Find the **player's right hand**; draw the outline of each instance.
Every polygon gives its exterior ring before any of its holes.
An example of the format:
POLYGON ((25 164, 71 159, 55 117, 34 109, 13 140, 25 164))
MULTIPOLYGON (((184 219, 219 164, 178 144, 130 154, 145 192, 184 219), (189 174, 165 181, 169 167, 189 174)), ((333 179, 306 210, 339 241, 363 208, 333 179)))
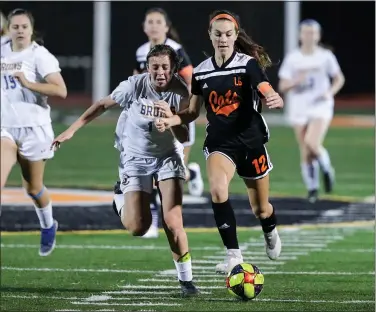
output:
POLYGON ((60 148, 62 142, 64 142, 72 138, 75 132, 68 129, 62 133, 55 138, 51 146, 51 151, 52 149, 55 151, 60 148))

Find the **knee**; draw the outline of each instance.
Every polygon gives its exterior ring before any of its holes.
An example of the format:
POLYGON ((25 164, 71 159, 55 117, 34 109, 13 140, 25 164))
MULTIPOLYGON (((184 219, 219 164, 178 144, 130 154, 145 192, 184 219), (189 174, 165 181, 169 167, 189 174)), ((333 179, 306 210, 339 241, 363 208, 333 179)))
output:
POLYGON ((225 202, 228 198, 228 184, 224 182, 216 180, 211 180, 210 183, 210 191, 212 199, 213 202, 218 203, 225 202))
POLYGON ((181 212, 181 208, 179 209, 173 209, 170 211, 166 213, 164 213, 163 219, 164 223, 164 227, 175 236, 178 236, 179 232, 184 231, 183 224, 183 222, 181 212))
POLYGON ((24 187, 28 195, 34 198, 35 197, 40 197, 42 194, 43 193, 47 191, 44 186, 43 184, 33 184, 29 183, 24 187))
POLYGON ((320 145, 316 143, 309 139, 305 139, 304 142, 304 144, 306 148, 308 153, 308 157, 313 154, 315 156, 317 156, 319 153, 320 145))
POLYGON ((273 210, 273 207, 268 201, 263 204, 262 204, 259 202, 251 203, 251 207, 254 214, 256 218, 260 218, 263 219, 267 218, 272 214, 273 210))
POLYGON ((125 228, 129 231, 132 236, 143 236, 149 229, 151 225, 151 217, 149 218, 140 218, 136 220, 131 220, 124 218, 122 218, 122 222, 125 228))

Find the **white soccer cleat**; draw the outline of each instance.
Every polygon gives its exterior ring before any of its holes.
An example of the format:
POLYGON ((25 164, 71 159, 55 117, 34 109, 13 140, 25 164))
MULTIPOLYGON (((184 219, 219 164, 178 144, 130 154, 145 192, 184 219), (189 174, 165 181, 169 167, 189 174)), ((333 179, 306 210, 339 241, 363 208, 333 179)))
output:
POLYGON ((238 250, 233 250, 229 249, 231 250, 227 250, 227 254, 224 262, 222 263, 217 264, 215 270, 217 274, 226 274, 231 271, 231 269, 235 266, 244 262, 241 253, 240 249, 238 250))
POLYGON ((143 238, 157 238, 159 235, 158 227, 151 225, 149 229, 142 237, 143 238))
POLYGON ((200 166, 196 163, 191 163, 187 165, 188 169, 196 173, 194 179, 188 181, 188 189, 189 193, 193 196, 197 196, 198 197, 202 195, 204 190, 204 184, 201 173, 200 166))
POLYGON ((278 233, 277 229, 276 228, 269 233, 264 233, 266 252, 267 256, 272 260, 276 260, 280 255, 282 247, 281 240, 278 233))

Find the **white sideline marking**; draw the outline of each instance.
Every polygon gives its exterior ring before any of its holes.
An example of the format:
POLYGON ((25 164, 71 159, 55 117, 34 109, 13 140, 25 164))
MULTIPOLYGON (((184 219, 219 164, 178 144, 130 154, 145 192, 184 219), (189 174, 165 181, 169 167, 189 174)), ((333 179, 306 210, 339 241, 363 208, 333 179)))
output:
MULTIPOLYGON (((192 260, 193 265, 193 269, 195 268, 194 264, 216 264, 219 262, 216 260, 192 260)), ((261 265, 266 266, 283 265, 286 263, 284 262, 278 261, 272 261, 268 259, 264 258, 261 259, 269 262, 265 262, 261 265)), ((223 259, 223 258, 224 257, 220 258, 223 259)))
MULTIPOLYGON (((63 245, 57 244, 55 248, 62 249, 93 249, 98 250, 102 249, 125 250, 170 250, 169 247, 165 246, 143 245, 141 246, 131 246, 123 245, 125 246, 115 245, 63 245)), ((1 248, 27 248, 38 249, 41 245, 31 244, 0 244, 1 248)), ((193 250, 202 251, 219 250, 223 250, 223 248, 212 246, 207 247, 202 247, 190 248, 193 250)))
MULTIPOLYGON (((178 286, 166 285, 122 285, 124 286, 119 286, 120 288, 127 289, 175 289, 176 291, 177 287, 178 286)), ((202 286, 201 289, 218 289, 223 288, 222 286, 202 286)))
MULTIPOLYGON (((265 298, 259 299, 257 298, 252 301, 259 302, 286 302, 307 303, 329 303, 350 304, 355 304, 370 303, 374 303, 374 301, 370 300, 352 300, 344 301, 324 300, 311 300, 291 299, 279 299, 265 298)), ((224 301, 235 302, 239 300, 228 298, 230 299, 220 298, 214 298, 212 299, 208 299, 208 301, 224 301)))
POLYGON ((71 304, 78 305, 89 305, 108 306, 181 306, 181 304, 176 303, 172 303, 154 302, 156 303, 151 302, 131 303, 104 303, 86 302, 71 302, 71 304))
MULTIPOLYGON (((289 233, 285 233, 280 235, 281 239, 296 240, 300 241, 300 239, 307 240, 309 240, 308 239, 312 241, 317 240, 340 240, 344 239, 344 236, 336 235, 330 236, 332 235, 300 235, 300 233, 298 234, 293 235, 289 233)), ((264 239, 264 238, 260 236, 260 239, 264 239)))
POLYGON ((67 297, 49 296, 42 296, 32 295, 28 296, 24 295, 3 295, 0 297, 4 298, 8 298, 27 299, 50 299, 69 300, 78 300, 83 299, 85 298, 73 297, 67 297))
MULTIPOLYGON (((218 279, 201 279, 201 275, 200 278, 194 276, 194 282, 195 280, 198 284, 203 283, 209 283, 220 282, 224 283, 225 281, 225 277, 223 274, 223 278, 220 278, 222 276, 217 274, 217 275, 214 276, 219 278, 218 279)), ((139 282, 146 282, 150 283, 151 282, 170 283, 176 282, 176 280, 171 278, 159 278, 161 279, 155 278, 148 278, 146 279, 138 279, 139 282)), ((199 288, 203 288, 201 287, 199 286, 199 288)))
MULTIPOLYGON (((92 302, 96 302, 113 300, 120 301, 142 300, 159 300, 161 299, 160 296, 156 296, 155 298, 151 297, 150 297, 151 292, 143 292, 143 294, 147 294, 150 296, 141 297, 115 297, 99 295, 95 295, 88 298, 82 301, 92 302), (105 297, 109 298, 107 299, 103 298, 105 297)), ((166 300, 170 298, 165 298, 166 300)))
POLYGON ((106 301, 112 299, 112 297, 111 296, 101 295, 93 295, 83 300, 86 301, 90 302, 93 301, 106 301))
POLYGON ((129 290, 131 291, 124 290, 122 291, 104 291, 103 294, 118 294, 135 295, 146 295, 144 294, 153 295, 166 295, 171 294, 171 292, 163 291, 137 291, 129 290))
POLYGON ((375 249, 324 249, 320 252, 326 252, 337 253, 335 252, 344 253, 375 253, 375 249))
MULTIPOLYGON (((316 248, 314 247, 322 248, 327 246, 327 244, 311 243, 303 243, 283 242, 283 246, 286 247, 309 247, 316 248)), ((252 242, 248 243, 242 244, 251 247, 258 247, 265 246, 265 243, 263 242, 252 242)))
MULTIPOLYGON (((103 294, 110 294, 119 295, 123 294, 128 295, 171 295, 171 291, 140 291, 134 290, 136 291, 130 290, 123 290, 121 291, 104 291, 103 294)), ((201 294, 211 294, 211 292, 205 291, 200 291, 201 294)), ((175 288, 177 290, 178 290, 176 286, 175 288)), ((137 288, 136 286, 133 287, 137 288)), ((164 286, 163 289, 165 288, 164 286)))
MULTIPOLYGON (((283 255, 292 256, 302 256, 307 255, 313 250, 301 251, 285 251, 285 249, 283 249, 283 255)), ((264 256, 266 255, 265 251, 252 251, 244 250, 243 252, 242 250, 242 255, 259 256, 264 256)), ((222 259, 224 259, 224 256, 222 256, 222 259)), ((280 256, 279 259, 282 257, 284 256, 280 256)))
POLYGON ((264 274, 273 275, 339 275, 337 276, 344 275, 375 275, 375 272, 321 272, 317 271, 307 272, 285 272, 281 271, 281 272, 272 271, 270 272, 264 271, 263 270, 264 274))
POLYGON ((28 268, 14 267, 10 267, 4 266, 6 267, 1 267, 1 270, 18 271, 30 271, 51 272, 73 272, 94 273, 134 273, 141 274, 139 273, 149 274, 153 274, 157 271, 135 270, 131 270, 111 269, 100 269, 78 268, 72 268, 68 269, 58 268, 28 268))
MULTIPOLYGON (((251 261, 270 261, 270 260, 266 255, 263 257, 253 257, 253 256, 243 257, 244 262, 251 261)), ((278 257, 278 260, 295 260, 298 258, 295 256, 282 256, 278 257)), ((207 259, 218 260, 222 260, 225 258, 222 256, 204 256, 203 258, 207 259)), ((198 260, 194 260, 191 262, 196 263, 194 262, 199 263, 198 260)), ((244 256, 244 252, 243 255, 244 256)))
MULTIPOLYGON (((375 272, 324 272, 318 271, 304 272, 300 272, 274 271, 270 271, 260 270, 266 275, 339 275, 337 276, 344 275, 375 275, 375 272)), ((165 270, 160 272, 159 271, 158 276, 164 276, 175 275, 177 274, 175 270, 165 270)), ((201 277, 218 277, 223 276, 225 275, 213 274, 201 274, 201 275, 196 273, 194 276, 201 277)))

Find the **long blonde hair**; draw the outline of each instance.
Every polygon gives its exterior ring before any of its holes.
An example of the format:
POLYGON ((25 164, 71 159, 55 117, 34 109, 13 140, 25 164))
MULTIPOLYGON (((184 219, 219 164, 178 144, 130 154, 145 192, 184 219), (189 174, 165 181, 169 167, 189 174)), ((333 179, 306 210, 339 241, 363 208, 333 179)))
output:
POLYGON ((8 31, 7 26, 7 21, 5 16, 0 10, 0 24, 1 22, 0 29, 0 35, 4 35, 7 34, 8 31))

